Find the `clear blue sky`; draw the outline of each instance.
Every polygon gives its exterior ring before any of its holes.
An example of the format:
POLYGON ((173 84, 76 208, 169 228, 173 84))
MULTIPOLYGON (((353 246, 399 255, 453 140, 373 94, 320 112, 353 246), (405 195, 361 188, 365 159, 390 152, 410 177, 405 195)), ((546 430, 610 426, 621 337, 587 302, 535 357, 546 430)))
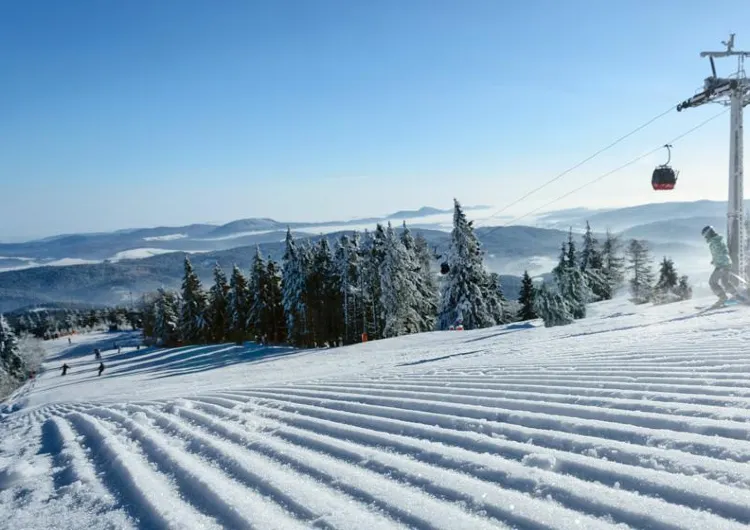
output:
MULTIPOLYGON (((61 1, 0 2, 0 238, 196 222, 223 222, 242 217, 268 216, 281 220, 320 220, 382 213, 427 205, 447 207, 455 195, 465 203, 503 205, 695 92, 709 70, 699 51, 718 48, 730 31, 740 32, 750 18, 750 1, 673 0, 585 1, 420 0, 212 1, 179 0, 61 1)), ((675 145, 674 163, 683 171, 679 191, 667 195, 650 192, 650 170, 662 157, 645 161, 556 205, 605 206, 664 200, 726 197, 728 117, 723 117, 675 145)), ((677 135, 722 109, 712 107, 673 114, 510 211, 519 215, 677 135)), ((737 48, 750 48, 750 31, 737 34, 737 48)))

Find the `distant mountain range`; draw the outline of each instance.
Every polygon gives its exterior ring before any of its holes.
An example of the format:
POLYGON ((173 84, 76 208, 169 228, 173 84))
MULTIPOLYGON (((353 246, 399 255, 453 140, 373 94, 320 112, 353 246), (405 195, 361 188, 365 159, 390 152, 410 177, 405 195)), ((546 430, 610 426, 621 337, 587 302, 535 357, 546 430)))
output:
MULTIPOLYGON (((224 250, 242 246, 277 242, 284 238, 287 228, 291 228, 297 237, 304 237, 348 229, 373 228, 377 223, 390 221, 396 223, 417 219, 435 221, 429 217, 450 215, 453 210, 424 207, 417 210, 407 210, 376 218, 365 218, 342 221, 308 222, 282 222, 265 218, 253 218, 238 220, 219 226, 207 224, 195 224, 184 226, 126 229, 105 233, 74 234, 55 236, 27 242, 0 243, 0 271, 47 265, 67 265, 148 257, 172 251, 201 252, 224 250)), ((472 206, 465 209, 469 211, 489 208, 485 206, 472 206)))
MULTIPOLYGON (((64 303, 122 304, 160 286, 177 287, 181 277, 183 256, 188 252, 202 280, 210 281, 212 268, 217 261, 228 271, 234 263, 246 270, 258 244, 263 253, 277 260, 281 258, 286 230, 289 226, 297 238, 315 240, 323 236, 335 238, 355 230, 373 229, 378 222, 391 222, 398 225, 404 220, 416 232, 421 232, 439 255, 447 250, 453 210, 426 207, 416 210, 400 211, 384 217, 314 223, 286 223, 268 219, 244 219, 218 226, 208 224, 121 230, 109 233, 64 235, 24 243, 0 244, 0 269, 14 269, 0 272, 0 312, 30 305, 64 303)), ((523 270, 537 275, 546 273, 553 267, 569 228, 580 233, 588 219, 599 236, 608 228, 625 237, 649 240, 655 259, 667 254, 675 259, 681 273, 703 274, 709 261, 699 230, 707 224, 714 224, 722 233, 725 229, 725 202, 699 201, 691 203, 650 204, 628 208, 605 210, 573 209, 544 214, 534 221, 535 226, 479 226, 476 230, 486 252, 485 262, 489 268, 501 274, 507 295, 515 298, 523 270)), ((488 206, 468 208, 484 220, 488 206)))

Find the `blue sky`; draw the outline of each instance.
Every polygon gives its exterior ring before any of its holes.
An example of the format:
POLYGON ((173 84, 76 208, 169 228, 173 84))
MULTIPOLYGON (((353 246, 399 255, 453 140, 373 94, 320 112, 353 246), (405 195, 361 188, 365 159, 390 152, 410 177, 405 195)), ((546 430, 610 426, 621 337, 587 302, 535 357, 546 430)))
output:
MULTIPOLYGON (((571 1, 431 0, 205 1, 187 0, 69 1, 1 2, 0 7, 0 238, 34 237, 56 233, 197 222, 223 222, 242 217, 271 217, 281 220, 319 220, 376 214, 425 205, 449 207, 454 196, 468 204, 504 205, 695 92, 710 69, 698 52, 715 48, 750 15, 750 3, 745 0, 714 2, 687 0, 571 1)), ((650 191, 650 171, 663 157, 653 157, 557 203, 555 207, 621 205, 665 200, 724 199, 726 195, 728 119, 726 115, 676 144, 672 162, 682 170, 679 189, 670 195, 650 191)), ((672 114, 506 213, 522 214, 680 134, 721 109, 711 106, 672 114)), ((737 35, 737 48, 750 48, 750 33, 737 35)))

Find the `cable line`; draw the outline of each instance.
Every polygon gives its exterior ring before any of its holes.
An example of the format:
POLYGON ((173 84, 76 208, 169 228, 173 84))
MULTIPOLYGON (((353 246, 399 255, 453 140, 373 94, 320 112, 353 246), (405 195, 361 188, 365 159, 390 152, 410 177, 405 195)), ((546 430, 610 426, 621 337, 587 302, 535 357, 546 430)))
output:
MULTIPOLYGON (((586 187, 604 179, 605 178, 663 149, 663 144, 658 147, 653 149, 610 171, 601 175, 594 179, 574 189, 539 207, 534 209, 523 215, 515 218, 501 226, 495 228, 506 227, 539 211, 577 192, 586 187)), ((721 112, 707 119, 671 140, 666 144, 673 144, 688 135, 704 126, 727 112, 731 109, 726 109, 721 112)))
POLYGON ((493 218, 537 192, 588 162, 623 141, 629 137, 645 128, 654 122, 668 114, 674 110, 675 106, 673 104, 670 108, 649 120, 635 129, 620 137, 614 141, 578 163, 555 176, 540 186, 532 190, 516 200, 505 206, 491 215, 480 220, 493 218))

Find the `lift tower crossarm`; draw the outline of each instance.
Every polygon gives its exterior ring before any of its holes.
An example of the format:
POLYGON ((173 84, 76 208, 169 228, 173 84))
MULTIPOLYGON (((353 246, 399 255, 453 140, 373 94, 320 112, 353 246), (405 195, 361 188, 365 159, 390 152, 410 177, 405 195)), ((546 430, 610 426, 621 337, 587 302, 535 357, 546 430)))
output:
POLYGON ((750 84, 744 70, 744 59, 750 56, 750 51, 734 51, 734 40, 735 34, 731 34, 729 40, 721 42, 727 47, 725 51, 708 51, 699 53, 701 57, 709 57, 713 74, 704 80, 704 90, 679 104, 676 108, 678 112, 688 108, 693 108, 709 103, 719 103, 731 106, 730 131, 730 149, 727 230, 727 240, 735 276, 744 282, 745 276, 744 195, 743 182, 743 108, 750 103, 750 84), (713 58, 737 57, 737 70, 731 76, 723 78, 717 76, 713 58))

